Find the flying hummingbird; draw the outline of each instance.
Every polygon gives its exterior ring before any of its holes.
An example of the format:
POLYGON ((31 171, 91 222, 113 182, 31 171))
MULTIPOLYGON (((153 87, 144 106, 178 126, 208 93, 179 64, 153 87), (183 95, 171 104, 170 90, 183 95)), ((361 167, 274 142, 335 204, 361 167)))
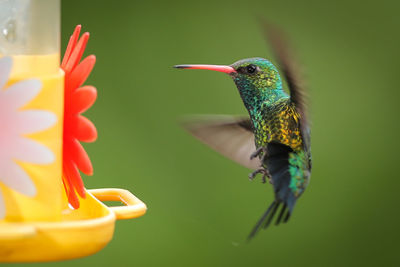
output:
POLYGON ((281 33, 270 25, 266 25, 266 31, 268 39, 289 87, 290 96, 283 90, 282 81, 277 68, 268 60, 261 58, 252 58, 240 60, 230 65, 178 65, 174 68, 187 69, 202 69, 218 71, 228 74, 234 80, 242 100, 250 116, 242 118, 233 116, 208 116, 186 123, 185 126, 193 135, 225 156, 245 166, 254 170, 249 176, 252 181, 257 174, 262 174, 262 180, 265 184, 267 179, 274 189, 275 197, 273 201, 254 227, 249 236, 249 240, 262 228, 267 228, 271 223, 275 215, 278 214, 275 223, 277 225, 282 222, 286 223, 290 218, 297 200, 303 193, 309 182, 311 169, 310 129, 306 115, 306 108, 304 90, 301 85, 295 65, 281 33))

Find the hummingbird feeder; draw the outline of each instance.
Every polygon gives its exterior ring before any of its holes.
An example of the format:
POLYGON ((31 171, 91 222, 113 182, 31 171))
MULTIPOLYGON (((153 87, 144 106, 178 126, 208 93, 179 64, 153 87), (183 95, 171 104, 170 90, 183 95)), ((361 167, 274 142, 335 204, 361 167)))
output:
POLYGON ((90 73, 95 63, 95 56, 91 55, 81 60, 89 35, 85 33, 79 38, 81 26, 77 26, 70 40, 60 65, 60 0, 5 0, 0 2, 0 262, 38 262, 70 259, 90 255, 102 249, 112 238, 116 220, 136 218, 146 213, 146 205, 127 190, 112 188, 85 190, 79 171, 92 176, 93 169, 89 157, 80 142, 93 142, 97 137, 97 131, 93 123, 81 114, 93 104, 97 95, 97 89, 83 84, 90 73), (108 207, 101 201, 122 201, 126 206, 108 207))

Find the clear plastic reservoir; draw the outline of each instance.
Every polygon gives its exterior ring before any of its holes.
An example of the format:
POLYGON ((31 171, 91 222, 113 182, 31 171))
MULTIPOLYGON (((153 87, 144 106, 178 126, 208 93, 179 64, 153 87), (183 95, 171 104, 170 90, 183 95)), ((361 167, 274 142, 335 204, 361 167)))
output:
MULTIPOLYGON (((0 0, 0 57, 9 55, 12 59, 11 76, 8 80, 6 87, 0 90, 9 90, 8 87, 16 83, 33 78, 40 81, 40 90, 34 98, 29 98, 29 102, 25 103, 23 107, 24 112, 31 110, 51 113, 57 117, 56 122, 50 128, 27 134, 19 134, 31 142, 35 142, 44 146, 54 154, 54 160, 49 164, 37 164, 30 162, 16 161, 19 166, 30 179, 36 187, 36 195, 32 197, 17 193, 11 188, 0 182, 0 189, 5 203, 6 217, 1 222, 18 222, 52 220, 60 219, 63 207, 62 166, 62 144, 64 101, 64 73, 60 68, 60 0, 0 0)), ((6 123, 14 123, 12 120, 6 123)))
POLYGON ((60 55, 60 0, 0 0, 0 55, 8 55, 13 57, 14 63, 12 74, 13 77, 25 76, 28 72, 31 75, 46 75, 55 73, 59 71, 60 55))

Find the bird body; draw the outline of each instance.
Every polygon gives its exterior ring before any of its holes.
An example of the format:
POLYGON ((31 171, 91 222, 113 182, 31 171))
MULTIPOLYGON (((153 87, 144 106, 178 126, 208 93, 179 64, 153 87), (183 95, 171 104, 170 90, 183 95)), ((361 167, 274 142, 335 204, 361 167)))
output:
MULTIPOLYGON (((253 124, 254 133, 256 148, 264 148, 258 157, 265 157, 262 163, 262 167, 269 171, 270 181, 274 188, 275 196, 274 204, 276 208, 271 210, 270 219, 265 222, 264 227, 267 227, 271 221, 279 205, 283 202, 282 213, 288 208, 287 214, 284 219, 285 223, 289 218, 295 205, 297 199, 303 192, 309 182, 311 165, 311 155, 307 152, 309 149, 305 148, 300 128, 299 120, 300 116, 295 107, 289 98, 281 98, 269 104, 263 104, 259 112, 251 119, 253 124), (267 154, 265 156, 261 153, 267 154)), ((277 218, 277 225, 283 219, 282 215, 277 218)))
MULTIPOLYGON (((255 147, 261 152, 257 154, 261 161, 260 172, 266 172, 274 188, 275 199, 266 217, 261 220, 259 226, 253 230, 255 235, 262 223, 267 228, 278 208, 282 202, 281 214, 277 220, 277 225, 282 219, 287 222, 292 212, 297 199, 303 192, 309 181, 311 165, 311 157, 309 145, 304 142, 300 122, 301 115, 298 110, 294 101, 283 90, 281 78, 278 71, 270 61, 260 58, 252 58, 236 62, 231 66, 238 72, 233 78, 245 106, 248 111, 254 135, 255 147), (254 74, 250 72, 254 69, 254 74)), ((306 126, 304 135, 309 135, 308 125, 306 126)))
POLYGON ((277 213, 278 208, 282 206, 275 223, 287 222, 291 215, 297 200, 308 185, 311 169, 310 131, 306 115, 303 91, 297 80, 297 78, 280 42, 274 41, 273 46, 280 62, 290 90, 290 96, 283 90, 281 78, 277 69, 270 61, 262 58, 251 58, 238 61, 229 66, 211 65, 179 65, 174 67, 189 69, 206 69, 220 71, 228 74, 233 78, 245 107, 249 113, 249 118, 222 117, 215 119, 190 122, 185 126, 191 133, 204 142, 223 154, 247 167, 256 170, 248 176, 252 179, 259 173, 263 174, 263 182, 267 176, 274 189, 275 198, 253 229, 248 238, 252 238, 261 228, 268 227, 277 213))

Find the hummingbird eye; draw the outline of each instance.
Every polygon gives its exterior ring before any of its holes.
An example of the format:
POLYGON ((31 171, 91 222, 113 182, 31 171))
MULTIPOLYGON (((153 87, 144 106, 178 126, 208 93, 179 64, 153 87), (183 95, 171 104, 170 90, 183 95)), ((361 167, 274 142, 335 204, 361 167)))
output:
POLYGON ((251 64, 247 66, 246 69, 247 73, 252 74, 254 74, 257 70, 257 66, 256 66, 252 64, 251 64))

